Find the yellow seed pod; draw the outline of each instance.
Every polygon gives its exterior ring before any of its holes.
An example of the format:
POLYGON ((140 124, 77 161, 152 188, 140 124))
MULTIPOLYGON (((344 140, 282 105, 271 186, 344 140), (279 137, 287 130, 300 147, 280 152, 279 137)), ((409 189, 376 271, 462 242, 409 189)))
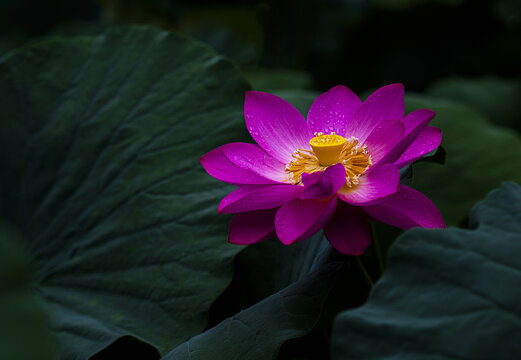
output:
POLYGON ((340 162, 340 154, 346 141, 344 137, 332 133, 329 135, 325 135, 321 133, 316 133, 317 136, 313 137, 309 142, 312 148, 314 153, 317 157, 320 164, 324 166, 328 166, 336 164, 340 162))

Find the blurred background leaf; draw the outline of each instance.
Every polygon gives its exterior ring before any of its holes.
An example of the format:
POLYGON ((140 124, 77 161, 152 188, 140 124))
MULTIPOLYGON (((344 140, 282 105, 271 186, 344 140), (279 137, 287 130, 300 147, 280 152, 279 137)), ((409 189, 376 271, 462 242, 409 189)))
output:
MULTIPOLYGON (((310 75, 304 72, 281 68, 277 69, 270 69, 262 68, 245 71, 245 76, 254 90, 269 92, 273 90, 290 89, 308 89, 312 87, 312 79, 310 75)), ((307 116, 307 112, 303 114, 307 116)))
POLYGON ((521 108, 520 104, 521 94, 521 81, 513 79, 502 79, 497 77, 487 76, 473 79, 455 78, 442 79, 429 86, 428 94, 438 97, 442 97, 467 104, 483 112, 492 123, 513 128, 521 133, 521 108))
POLYGON ((32 275, 27 254, 23 250, 20 239, 13 231, 3 224, 0 224, 0 359, 30 360, 48 360, 53 359, 54 348, 47 317, 45 315, 41 300, 31 284, 32 275))
POLYGON ((257 19, 255 8, 248 6, 210 4, 209 5, 194 7, 189 10, 187 10, 176 26, 177 30, 205 42, 210 45, 220 53, 229 57, 242 67, 255 67, 258 62, 263 43, 263 35, 261 26, 257 19))
POLYGON ((437 112, 431 125, 441 128, 443 135, 442 145, 447 152, 445 164, 419 162, 413 166, 414 170, 413 186, 429 197, 440 209, 448 225, 467 225, 466 216, 474 204, 482 198, 490 191, 500 185, 502 181, 509 180, 521 183, 521 167, 512 165, 512 159, 521 157, 521 138, 515 131, 494 125, 487 118, 484 114, 471 107, 450 100, 419 95, 407 94, 406 99, 406 107, 407 113, 419 108, 428 108, 437 112))

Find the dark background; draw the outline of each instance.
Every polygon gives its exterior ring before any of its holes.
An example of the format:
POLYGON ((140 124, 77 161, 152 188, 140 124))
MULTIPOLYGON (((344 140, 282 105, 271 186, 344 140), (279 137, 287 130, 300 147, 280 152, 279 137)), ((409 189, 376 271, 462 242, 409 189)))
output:
POLYGON ((521 2, 516 0, 493 0, 489 1, 463 0, 414 0, 244 1, 100 0, 96 1, 34 0, 9 1, 3 0, 0 4, 1 29, 0 52, 4 52, 25 42, 47 35, 76 35, 97 33, 114 24, 148 24, 162 28, 176 30, 198 38, 235 60, 244 70, 285 68, 302 73, 290 73, 294 82, 296 77, 302 87, 312 87, 321 91, 340 83, 345 84, 358 93, 391 82, 403 82, 407 90, 422 91, 438 79, 453 76, 474 77, 492 74, 504 78, 520 78, 521 2))

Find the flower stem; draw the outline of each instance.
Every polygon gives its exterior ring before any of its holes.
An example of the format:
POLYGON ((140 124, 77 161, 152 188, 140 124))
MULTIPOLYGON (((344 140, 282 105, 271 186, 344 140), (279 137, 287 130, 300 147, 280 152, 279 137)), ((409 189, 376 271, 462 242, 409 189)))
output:
POLYGON ((372 280, 359 257, 357 255, 356 259, 359 267, 370 288, 372 289, 372 288, 374 284, 372 280))
POLYGON ((385 269, 385 265, 377 233, 375 223, 371 223, 372 240, 373 248, 376 257, 378 262, 380 273, 380 275, 382 275, 385 269))

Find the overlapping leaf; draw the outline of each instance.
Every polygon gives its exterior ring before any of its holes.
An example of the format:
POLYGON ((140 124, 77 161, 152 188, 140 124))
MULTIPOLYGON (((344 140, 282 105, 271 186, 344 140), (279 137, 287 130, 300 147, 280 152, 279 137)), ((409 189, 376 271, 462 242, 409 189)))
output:
MULTIPOLYGON (((305 335, 317 322, 321 313, 322 305, 334 283, 340 269, 344 266, 344 261, 333 259, 337 256, 324 239, 323 250, 313 255, 313 250, 306 252, 315 258, 316 266, 311 268, 311 272, 304 276, 305 270, 291 272, 291 269, 281 269, 281 274, 302 273, 302 278, 247 309, 223 321, 213 328, 193 338, 181 345, 165 356, 163 360, 184 360, 234 359, 238 360, 247 359, 254 360, 275 359, 282 344, 290 339, 305 335)), ((307 263, 305 258, 295 258, 296 266, 307 263)))

